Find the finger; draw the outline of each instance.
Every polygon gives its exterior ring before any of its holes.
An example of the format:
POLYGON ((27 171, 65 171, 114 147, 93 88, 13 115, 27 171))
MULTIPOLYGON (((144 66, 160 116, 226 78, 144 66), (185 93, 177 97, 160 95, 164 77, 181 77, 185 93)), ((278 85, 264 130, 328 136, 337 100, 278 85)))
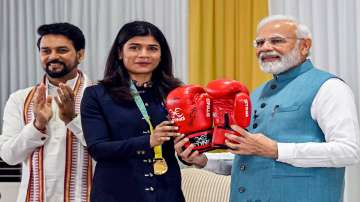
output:
POLYGON ((164 121, 162 122, 155 127, 159 127, 167 125, 171 125, 174 123, 171 121, 164 121))
POLYGON ((65 98, 68 98, 66 99, 72 100, 74 96, 73 95, 72 89, 67 85, 66 84, 60 83, 59 86, 62 91, 63 94, 65 98))
POLYGON ((234 154, 238 154, 240 153, 235 150, 231 149, 227 149, 226 151, 231 153, 234 154))
POLYGON ((240 143, 241 141, 241 140, 240 136, 237 136, 233 134, 225 133, 225 137, 229 140, 234 141, 240 143))
POLYGON ((174 139, 174 144, 176 144, 181 140, 184 138, 185 134, 180 134, 179 136, 174 139))
POLYGON ((60 109, 61 108, 63 107, 63 104, 60 100, 58 96, 56 96, 54 97, 56 102, 60 109))
POLYGON ((239 143, 245 143, 249 142, 250 139, 251 141, 251 136, 242 137, 244 136, 238 136, 237 140, 238 140, 239 143))
POLYGON ((34 100, 34 104, 38 104, 40 101, 39 89, 37 89, 34 95, 34 99, 32 100, 34 100))
POLYGON ((60 89, 65 98, 70 98, 69 92, 67 90, 64 84, 62 83, 59 84, 59 89, 60 89))
POLYGON ((155 132, 158 137, 176 137, 180 136, 180 133, 169 132, 157 131, 155 132))
POLYGON ((40 84, 36 91, 35 95, 35 99, 37 103, 41 103, 45 102, 46 93, 46 89, 44 84, 40 84))
POLYGON ((189 159, 193 159, 192 160, 200 156, 200 155, 199 151, 195 150, 197 151, 192 152, 190 156, 189 155, 189 159))
POLYGON ((66 98, 62 90, 60 89, 62 88, 57 88, 58 96, 59 97, 61 102, 64 103, 66 102, 66 98))
POLYGON ((179 129, 178 128, 177 126, 158 126, 160 127, 156 127, 157 132, 158 131, 165 132, 175 132, 179 129))
POLYGON ((167 141, 168 141, 172 138, 168 137, 160 137, 160 141, 164 142, 167 141))
POLYGON ((47 96, 46 100, 46 104, 50 106, 51 106, 52 102, 52 96, 50 95, 48 96, 47 96))
POLYGON ((227 140, 225 140, 225 145, 231 149, 234 150, 239 150, 241 148, 239 144, 232 143, 231 141, 227 140))
POLYGON ((62 84, 61 87, 62 85, 62 89, 69 93, 69 95, 74 95, 74 93, 73 88, 72 90, 70 86, 66 84, 62 84))
POLYGON ((231 125, 231 128, 237 132, 244 136, 247 136, 251 133, 249 133, 244 129, 237 125, 231 125))
POLYGON ((195 145, 191 144, 181 153, 181 157, 187 159, 189 158, 189 156, 193 150, 193 147, 194 149, 195 145))
POLYGON ((187 138, 185 138, 176 143, 174 147, 175 147, 175 149, 180 156, 180 152, 181 154, 183 150, 182 151, 182 147, 185 146, 183 145, 189 141, 189 139, 187 138))
POLYGON ((168 132, 164 134, 166 135, 164 136, 171 137, 179 137, 181 134, 180 133, 168 132))

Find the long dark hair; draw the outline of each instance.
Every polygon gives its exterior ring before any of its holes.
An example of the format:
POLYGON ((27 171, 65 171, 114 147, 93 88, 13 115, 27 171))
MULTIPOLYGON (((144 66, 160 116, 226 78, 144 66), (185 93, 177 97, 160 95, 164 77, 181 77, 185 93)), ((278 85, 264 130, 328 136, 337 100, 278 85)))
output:
POLYGON ((161 51, 161 61, 152 74, 153 85, 156 89, 156 93, 164 99, 171 90, 181 85, 181 81, 173 76, 172 58, 169 46, 165 37, 161 31, 154 25, 148 22, 142 21, 134 21, 124 25, 118 33, 108 56, 103 80, 100 81, 108 91, 113 99, 118 102, 129 101, 133 99, 130 93, 130 77, 123 63, 122 59, 119 59, 119 52, 127 41, 136 36, 153 36, 160 45, 161 51))

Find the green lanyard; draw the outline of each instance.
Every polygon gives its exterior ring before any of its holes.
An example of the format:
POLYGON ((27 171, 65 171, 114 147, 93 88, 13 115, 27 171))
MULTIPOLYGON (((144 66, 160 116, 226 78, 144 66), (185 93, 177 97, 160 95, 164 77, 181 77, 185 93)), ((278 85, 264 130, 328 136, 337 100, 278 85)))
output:
MULTIPOLYGON (((132 80, 130 83, 130 86, 131 92, 135 102, 143 117, 146 121, 150 129, 150 135, 153 135, 154 131, 154 129, 151 123, 150 118, 148 114, 145 106, 143 101, 140 96, 132 80)), ((159 145, 154 147, 155 159, 163 159, 162 153, 162 149, 161 145, 159 145)))

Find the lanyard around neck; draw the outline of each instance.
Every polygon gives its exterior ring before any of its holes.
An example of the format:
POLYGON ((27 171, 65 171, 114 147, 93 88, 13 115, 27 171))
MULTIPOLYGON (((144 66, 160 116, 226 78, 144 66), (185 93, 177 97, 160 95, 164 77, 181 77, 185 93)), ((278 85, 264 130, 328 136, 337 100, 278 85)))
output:
MULTIPOLYGON (((146 121, 150 129, 150 135, 153 135, 154 131, 154 129, 151 122, 145 106, 143 101, 139 94, 139 93, 135 86, 133 81, 130 81, 130 87, 132 96, 135 102, 143 117, 146 121)), ((161 145, 154 147, 155 159, 163 159, 162 154, 162 149, 161 145)))

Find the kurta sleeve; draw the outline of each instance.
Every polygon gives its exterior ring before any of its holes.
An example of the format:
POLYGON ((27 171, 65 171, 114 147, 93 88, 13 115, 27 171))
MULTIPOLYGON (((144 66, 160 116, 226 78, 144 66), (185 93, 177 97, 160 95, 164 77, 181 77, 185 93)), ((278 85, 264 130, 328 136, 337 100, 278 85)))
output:
POLYGON ((2 134, 0 137, 0 156, 7 164, 14 165, 23 162, 26 158, 30 156, 33 151, 38 147, 44 145, 47 140, 48 136, 38 130, 34 127, 33 122, 31 122, 24 126, 22 113, 23 103, 23 99, 24 94, 22 91, 18 91, 10 96, 9 100, 8 100, 4 109, 3 126, 2 134))
MULTIPOLYGON (((104 116, 102 110, 101 101, 102 97, 96 93, 96 89, 92 86, 87 88, 84 93, 81 105, 81 121, 85 139, 87 144, 88 150, 92 157, 97 161, 117 160, 126 158, 130 158, 139 157, 138 152, 144 150, 150 149, 150 139, 149 135, 145 135, 131 138, 124 140, 112 141, 110 135, 110 129, 104 116)), ((122 132, 120 131, 113 131, 116 132, 122 132)))

